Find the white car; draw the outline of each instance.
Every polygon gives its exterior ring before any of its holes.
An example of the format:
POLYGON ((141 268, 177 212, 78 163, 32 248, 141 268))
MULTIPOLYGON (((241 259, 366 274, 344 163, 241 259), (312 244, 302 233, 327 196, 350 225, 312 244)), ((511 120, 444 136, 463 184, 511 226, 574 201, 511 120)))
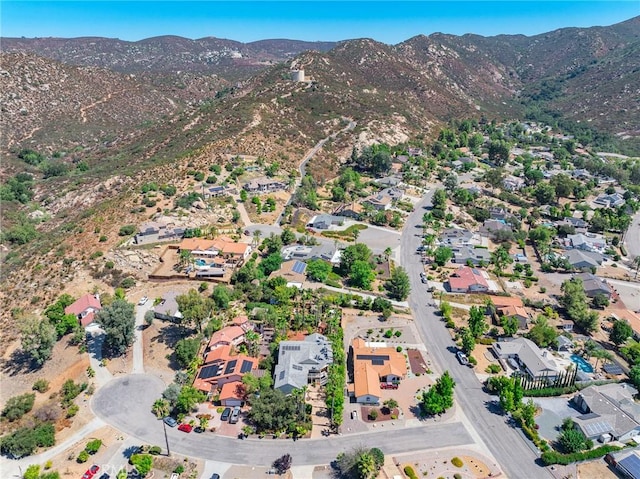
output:
POLYGON ((148 297, 146 295, 139 300, 138 305, 140 306, 144 305, 148 301, 148 297))

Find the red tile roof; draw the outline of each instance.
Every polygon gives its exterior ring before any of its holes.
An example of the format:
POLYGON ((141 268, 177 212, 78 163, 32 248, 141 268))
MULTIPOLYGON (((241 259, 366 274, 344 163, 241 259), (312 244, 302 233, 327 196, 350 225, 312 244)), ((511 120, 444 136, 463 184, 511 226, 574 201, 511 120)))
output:
POLYGON ((465 267, 461 267, 449 277, 449 283, 452 289, 460 290, 461 289, 467 290, 474 285, 481 285, 488 289, 488 284, 481 271, 475 268, 465 267))
POLYGON ((65 314, 69 314, 80 315, 88 309, 92 308, 96 310, 101 309, 101 304, 99 300, 94 295, 90 294, 86 294, 80 298, 70 305, 65 308, 65 314))

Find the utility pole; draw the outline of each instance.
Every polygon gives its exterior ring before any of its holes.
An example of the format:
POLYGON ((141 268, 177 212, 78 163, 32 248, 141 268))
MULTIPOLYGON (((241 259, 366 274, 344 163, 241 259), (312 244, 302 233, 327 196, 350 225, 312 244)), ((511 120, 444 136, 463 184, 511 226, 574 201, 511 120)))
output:
POLYGON ((163 418, 163 427, 165 439, 167 450, 167 457, 171 457, 170 449, 169 444, 166 427, 166 424, 163 418))

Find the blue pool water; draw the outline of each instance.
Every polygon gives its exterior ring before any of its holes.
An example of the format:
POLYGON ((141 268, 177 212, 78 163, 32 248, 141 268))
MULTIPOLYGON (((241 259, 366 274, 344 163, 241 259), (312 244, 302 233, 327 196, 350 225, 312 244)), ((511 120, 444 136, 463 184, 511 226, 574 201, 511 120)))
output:
POLYGON ((593 368, 590 363, 589 363, 583 358, 573 353, 570 357, 571 361, 575 363, 580 371, 588 373, 593 373, 593 368))
POLYGON ((196 265, 199 266, 203 266, 207 265, 206 261, 202 259, 196 259, 195 262, 196 265))

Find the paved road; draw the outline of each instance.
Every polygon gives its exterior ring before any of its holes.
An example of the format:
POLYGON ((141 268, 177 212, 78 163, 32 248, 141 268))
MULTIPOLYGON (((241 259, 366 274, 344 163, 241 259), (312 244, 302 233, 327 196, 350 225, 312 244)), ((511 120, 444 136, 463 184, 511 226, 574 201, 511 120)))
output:
MULTIPOLYGON (((379 447, 389 455, 429 449, 472 444, 474 440, 461 422, 450 422, 445 424, 435 423, 431 425, 325 438, 294 441, 289 440, 255 439, 240 440, 208 433, 200 434, 187 434, 167 426, 170 450, 190 456, 229 463, 268 466, 285 451, 292 455, 294 464, 299 465, 327 464, 335 458, 339 452, 363 445, 370 447, 379 447)), ((132 374, 114 380, 96 393, 92 400, 92 408, 96 415, 118 429, 138 438, 142 443, 158 445, 165 449, 162 423, 150 413, 152 403, 161 393, 165 386, 163 382, 155 376, 140 374, 132 374)))
POLYGON ((153 304, 153 299, 147 301, 144 305, 136 305, 136 312, 135 329, 134 333, 135 337, 133 347, 133 360, 132 373, 144 373, 144 359, 143 336, 143 331, 145 327, 145 320, 144 320, 146 312, 152 308, 153 304))
POLYGON ((640 213, 637 213, 633 218, 625 236, 625 247, 627 251, 628 256, 631 260, 636 257, 640 255, 640 213))
POLYGON ((409 298, 409 303, 423 341, 435 362, 443 370, 449 370, 457 383, 455 391, 457 401, 473 427, 475 432, 493 455, 507 475, 512 478, 537 478, 551 477, 549 471, 535 463, 536 455, 518 431, 505 424, 505 417, 490 412, 486 406, 492 398, 483 391, 477 378, 471 369, 461 366, 454 357, 455 345, 441 320, 435 313, 435 308, 426 306, 434 301, 420 280, 419 275, 423 268, 416 251, 421 242, 421 223, 425 205, 431 206, 432 190, 416 205, 416 209, 408 218, 402 235, 400 259, 411 280, 412 292, 409 298))

